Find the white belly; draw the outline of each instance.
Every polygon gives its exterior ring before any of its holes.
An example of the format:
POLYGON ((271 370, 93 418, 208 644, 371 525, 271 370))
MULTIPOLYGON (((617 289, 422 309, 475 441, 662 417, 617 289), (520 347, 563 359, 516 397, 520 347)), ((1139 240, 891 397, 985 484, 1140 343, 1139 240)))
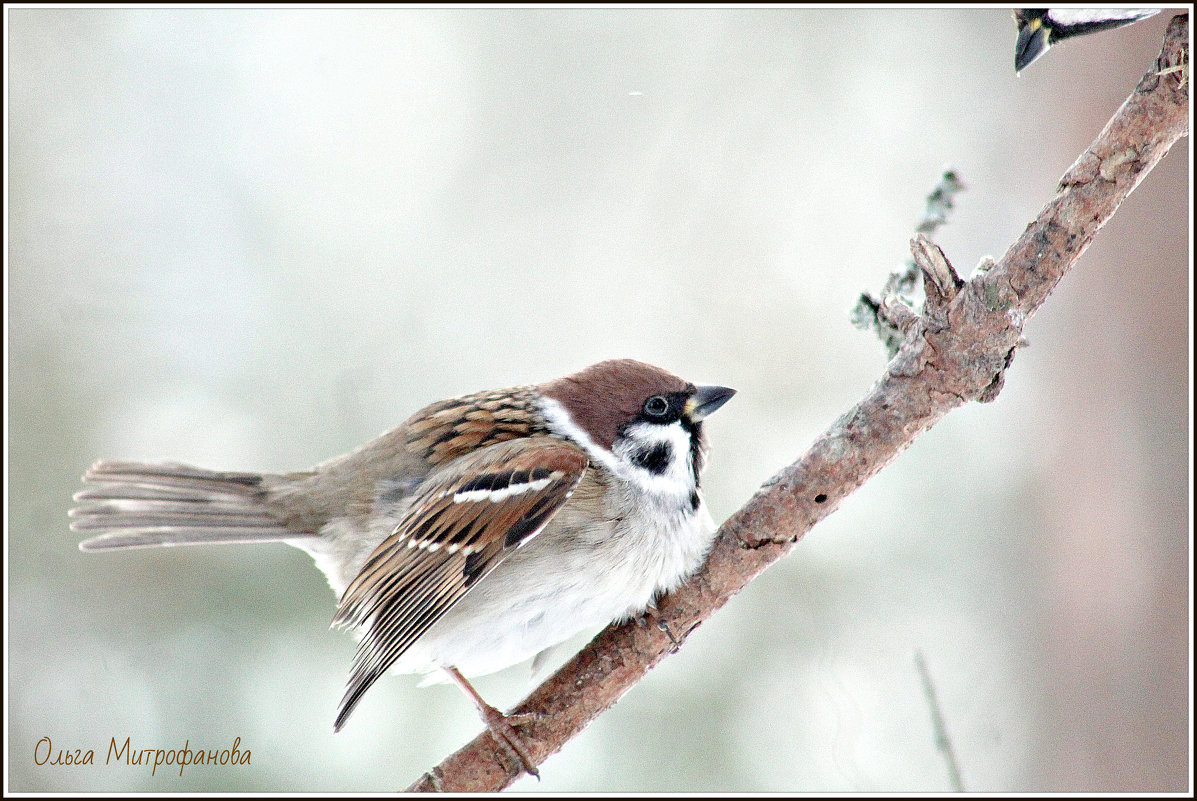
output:
POLYGON ((702 563, 715 528, 703 505, 695 515, 674 517, 669 525, 644 525, 638 520, 626 518, 616 525, 578 529, 571 527, 567 508, 539 535, 501 563, 422 636, 392 669, 402 672, 427 672, 451 664, 468 676, 487 674, 522 661, 588 627, 626 620, 642 612, 654 598, 675 588, 702 563))

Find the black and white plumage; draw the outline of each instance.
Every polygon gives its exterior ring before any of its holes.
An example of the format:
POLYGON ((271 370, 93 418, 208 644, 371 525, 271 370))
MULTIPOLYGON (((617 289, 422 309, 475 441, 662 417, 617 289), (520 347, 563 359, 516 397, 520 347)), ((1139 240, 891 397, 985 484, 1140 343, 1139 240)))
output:
POLYGON ((1015 51, 1015 71, 1020 72, 1044 54, 1053 45, 1068 38, 1129 25, 1157 14, 1162 9, 1154 8, 1131 9, 1123 8, 1042 8, 1038 9, 1015 9, 1014 14, 1018 29, 1015 51))
POLYGON ((355 630, 362 639, 334 725, 339 730, 374 681, 387 671, 482 675, 535 656, 586 627, 633 617, 700 567, 716 530, 703 502, 699 481, 707 456, 702 421, 735 394, 726 387, 693 385, 657 367, 629 360, 611 360, 544 384, 477 393, 429 405, 392 430, 347 454, 301 472, 278 474, 209 471, 174 463, 98 462, 83 476, 89 487, 77 494, 71 529, 94 535, 79 545, 85 551, 192 544, 282 541, 311 553, 340 599, 333 624, 355 630))

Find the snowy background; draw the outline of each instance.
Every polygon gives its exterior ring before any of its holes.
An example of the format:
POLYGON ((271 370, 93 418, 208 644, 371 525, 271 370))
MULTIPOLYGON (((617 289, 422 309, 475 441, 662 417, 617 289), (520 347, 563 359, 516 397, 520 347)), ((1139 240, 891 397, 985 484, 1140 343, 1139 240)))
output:
MULTIPOLYGON (((328 627, 336 601, 306 555, 282 545, 80 554, 65 517, 80 474, 95 458, 171 459, 219 469, 299 470, 366 441, 432 400, 485 388, 539 382, 616 355, 652 361, 692 380, 736 386, 740 394, 708 424, 714 453, 705 481, 712 512, 721 521, 863 394, 886 365, 880 343, 848 322, 854 300, 902 263, 926 193, 950 163, 970 186, 937 240, 964 275, 986 253, 1000 258, 1153 61, 1170 15, 1058 46, 1018 78, 1012 70, 1015 27, 1008 10, 553 9, 8 9, 8 784, 13 791, 391 791, 403 788, 481 728, 470 705, 452 685, 417 690, 412 676, 380 681, 339 736, 331 728, 355 644, 328 627), (251 749, 252 765, 169 771, 103 763, 111 737, 139 748, 251 749), (33 749, 44 736, 58 749, 96 749, 97 766, 36 766, 33 749)), ((1131 197, 1034 319, 998 401, 954 411, 699 630, 615 707, 515 788, 530 791, 943 791, 949 789, 913 655, 924 653, 970 791, 1185 790, 1188 776, 1189 142, 1184 140, 1131 197)), ((531 690, 525 665, 477 681, 492 703, 507 708, 531 690)))

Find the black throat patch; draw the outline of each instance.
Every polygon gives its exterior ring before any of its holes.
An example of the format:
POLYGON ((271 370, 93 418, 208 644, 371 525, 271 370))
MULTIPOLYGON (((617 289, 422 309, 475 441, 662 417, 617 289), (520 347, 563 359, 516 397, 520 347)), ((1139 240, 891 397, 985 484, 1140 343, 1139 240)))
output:
POLYGON ((631 454, 631 461, 635 464, 653 474, 658 475, 663 474, 668 468, 673 458, 672 447, 668 442, 660 442, 650 447, 638 449, 631 454))

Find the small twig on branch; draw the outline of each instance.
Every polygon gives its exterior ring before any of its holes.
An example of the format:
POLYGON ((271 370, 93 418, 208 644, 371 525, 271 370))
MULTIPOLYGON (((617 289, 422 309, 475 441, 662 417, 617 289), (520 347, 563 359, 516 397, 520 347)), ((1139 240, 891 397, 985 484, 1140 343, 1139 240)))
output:
POLYGON ((916 232, 925 234, 930 238, 947 220, 948 214, 954 207, 955 196, 962 190, 967 188, 960 180, 956 171, 949 167, 943 173, 939 182, 928 197, 923 217, 916 227, 916 232))
MULTIPOLYGON (((773 477, 721 527, 705 567, 683 587, 661 599, 653 616, 665 625, 610 626, 512 711, 534 716, 522 730, 527 751, 540 764, 621 697, 657 663, 684 643, 689 634, 765 568, 786 554, 806 532, 948 412, 971 400, 989 400, 996 396, 1025 324, 1123 201, 1189 127, 1186 73, 1165 71, 1188 61, 1187 14, 1171 20, 1160 57, 1099 135, 1060 181, 1056 195, 994 266, 958 284, 944 255, 925 239, 916 240, 914 251, 929 292, 922 316, 909 311, 902 348, 867 395, 820 436, 802 458, 773 477)), ((518 778, 489 733, 484 732, 416 783, 411 790, 497 791, 518 778)))
MULTIPOLYGON (((918 318, 913 312, 914 304, 907 299, 915 289, 920 271, 912 258, 907 260, 902 271, 891 272, 878 299, 863 292, 851 314, 853 324, 864 331, 873 328, 886 347, 890 357, 896 354, 904 339, 911 318, 918 318)), ((928 196, 923 216, 915 228, 916 233, 931 237, 948 220, 948 214, 954 207, 956 194, 966 188, 955 169, 949 168, 943 172, 939 181, 928 196)))

